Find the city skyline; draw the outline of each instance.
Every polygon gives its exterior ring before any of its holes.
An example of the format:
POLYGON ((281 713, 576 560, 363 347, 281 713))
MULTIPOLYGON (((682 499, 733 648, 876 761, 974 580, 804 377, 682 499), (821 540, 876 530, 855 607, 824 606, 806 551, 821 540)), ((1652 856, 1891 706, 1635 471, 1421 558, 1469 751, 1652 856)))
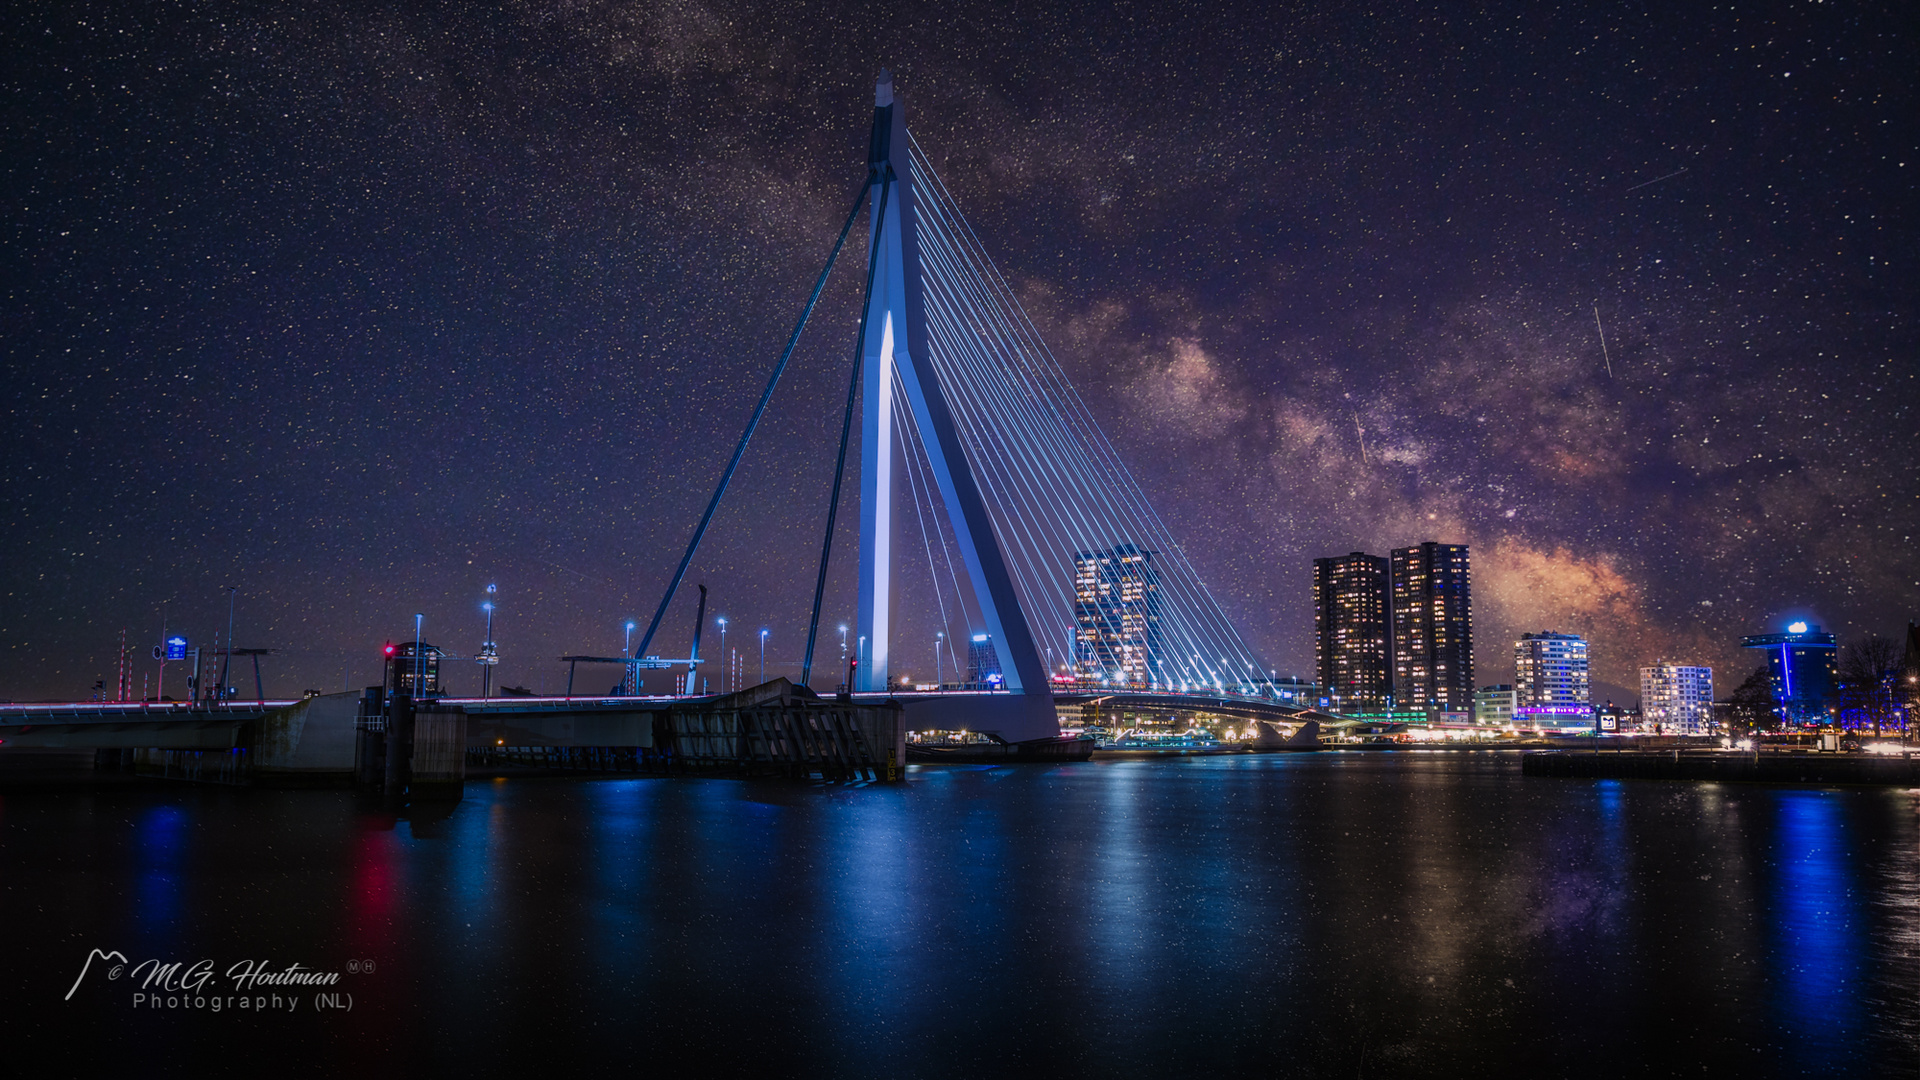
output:
MULTIPOLYGON (((1913 393, 1910 33, 1831 13, 1603 12, 1552 24, 1516 11, 1412 14, 1356 36, 1316 21, 1025 12, 1015 49, 997 17, 862 28, 714 4, 704 16, 407 12, 355 27, 321 4, 225 19, 188 12, 122 32, 28 12, 8 51, 7 423, 0 498, 12 511, 0 630, 0 697, 74 696, 115 672, 121 630, 140 657, 166 626, 211 641, 238 586, 238 646, 273 648, 265 678, 285 691, 377 681, 379 645, 424 612, 432 639, 457 656, 480 646, 482 586, 497 582, 498 684, 555 682, 566 652, 613 653, 625 623, 650 611, 822 259, 860 169, 873 74, 890 64, 916 105, 917 133, 1075 384, 1235 625, 1274 672, 1312 671, 1312 611, 1290 568, 1309 556, 1445 536, 1475 549, 1475 665, 1495 672, 1513 634, 1550 625, 1608 643, 1596 660, 1596 696, 1630 696, 1641 662, 1670 656, 1737 673, 1741 638, 1803 619, 1849 637, 1896 632, 1920 605, 1910 547, 1920 489, 1898 446, 1913 393)), ((798 661, 844 380, 845 333, 809 337, 692 575, 740 627, 772 627, 770 663, 798 661)), ((822 299, 819 326, 849 327, 858 286, 837 280, 822 299)), ((908 621, 895 636, 907 664, 930 667, 933 635, 908 621)), ((825 620, 852 615, 851 572, 835 563, 825 620)), ((683 648, 693 611, 683 595, 655 651, 683 648)))

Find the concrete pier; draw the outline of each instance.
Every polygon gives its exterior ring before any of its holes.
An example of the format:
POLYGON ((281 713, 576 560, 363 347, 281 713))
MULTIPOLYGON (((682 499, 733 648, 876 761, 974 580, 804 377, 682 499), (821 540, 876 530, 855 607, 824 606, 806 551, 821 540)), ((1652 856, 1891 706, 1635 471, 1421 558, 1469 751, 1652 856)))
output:
POLYGON ((891 781, 900 779, 905 759, 905 711, 898 701, 851 701, 813 696, 781 678, 734 694, 692 699, 608 699, 572 702, 496 700, 458 702, 467 717, 468 760, 476 766, 492 769, 576 769, 724 775, 773 775, 841 781, 891 781))

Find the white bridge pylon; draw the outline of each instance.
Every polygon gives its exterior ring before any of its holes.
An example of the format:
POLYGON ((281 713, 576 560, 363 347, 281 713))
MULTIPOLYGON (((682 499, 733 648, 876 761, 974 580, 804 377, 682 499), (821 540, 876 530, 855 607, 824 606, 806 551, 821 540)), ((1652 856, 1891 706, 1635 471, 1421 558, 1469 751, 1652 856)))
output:
POLYGON ((1011 741, 1058 735, 1048 671, 1040 658, 1002 551, 930 356, 916 211, 915 176, 905 123, 905 102, 894 94, 890 76, 883 73, 877 85, 870 154, 874 180, 869 241, 874 280, 864 319, 859 623, 864 646, 856 672, 857 691, 884 692, 889 685, 894 517, 894 461, 901 434, 896 429, 896 377, 919 432, 984 624, 1000 663, 1008 694, 916 702, 908 721, 916 728, 952 727, 991 732, 1011 741))

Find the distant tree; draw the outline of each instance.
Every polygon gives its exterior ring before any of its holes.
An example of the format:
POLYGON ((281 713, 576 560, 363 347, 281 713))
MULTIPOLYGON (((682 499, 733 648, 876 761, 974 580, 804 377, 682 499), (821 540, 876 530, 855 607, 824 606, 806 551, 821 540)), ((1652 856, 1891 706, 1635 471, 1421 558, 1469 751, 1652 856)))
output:
POLYGON ((1920 718, 1920 624, 1909 622, 1905 637, 1905 646, 1895 695, 1898 702, 1904 709, 1904 722, 1910 734, 1915 720, 1920 718))
POLYGON ((1871 632, 1864 637, 1848 642, 1841 652, 1838 674, 1843 715, 1859 726, 1871 725, 1875 736, 1882 735, 1882 728, 1899 728, 1901 718, 1897 692, 1901 666, 1899 652, 1893 640, 1871 632))
POLYGON ((1763 663, 1743 681, 1729 696, 1728 722, 1729 734, 1736 736, 1747 735, 1764 726, 1770 726, 1775 716, 1775 700, 1769 667, 1763 663))

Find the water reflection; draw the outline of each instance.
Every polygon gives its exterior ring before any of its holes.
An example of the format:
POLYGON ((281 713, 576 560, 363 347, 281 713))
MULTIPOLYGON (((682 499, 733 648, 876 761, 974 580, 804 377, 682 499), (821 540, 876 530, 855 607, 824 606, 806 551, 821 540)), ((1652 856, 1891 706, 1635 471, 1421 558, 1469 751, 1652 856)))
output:
POLYGON ((1841 810, 1841 799, 1832 792, 1788 791, 1777 795, 1778 828, 1774 847, 1775 882, 1769 959, 1777 990, 1770 1004, 1774 1021, 1788 1036, 1783 1043, 1789 1055, 1808 1066, 1830 1066, 1857 1044, 1862 953, 1869 943, 1859 924, 1862 899, 1854 883, 1854 861, 1863 855, 1841 810))
POLYGON ((190 821, 188 814, 179 806, 164 804, 150 807, 139 814, 135 827, 134 845, 136 870, 135 917, 139 930, 166 940, 175 931, 182 909, 187 838, 190 821))
POLYGON ((171 1046, 217 1045, 236 1059, 299 1049, 341 1071, 550 1069, 554 1044, 606 1064, 709 1073, 965 1076, 1031 1070, 1064 1077, 1124 1074, 1791 1073, 1898 1072, 1913 1065, 1920 970, 1920 802, 1878 793, 1528 779, 1496 754, 1342 754, 914 770, 907 785, 856 790, 800 784, 673 780, 475 782, 460 805, 401 819, 350 794, 135 789, 109 812, 57 793, 9 794, 0 836, 0 920, 36 931, 16 938, 0 976, 0 1033, 23 1052, 58 1046, 81 1072, 103 1069, 158 1033, 171 1046), (141 951, 378 965, 350 982, 362 1005, 349 1015, 243 1023, 182 1014, 126 1023, 125 1007, 106 996, 48 1015, 43 987, 76 963, 76 941, 141 951))

